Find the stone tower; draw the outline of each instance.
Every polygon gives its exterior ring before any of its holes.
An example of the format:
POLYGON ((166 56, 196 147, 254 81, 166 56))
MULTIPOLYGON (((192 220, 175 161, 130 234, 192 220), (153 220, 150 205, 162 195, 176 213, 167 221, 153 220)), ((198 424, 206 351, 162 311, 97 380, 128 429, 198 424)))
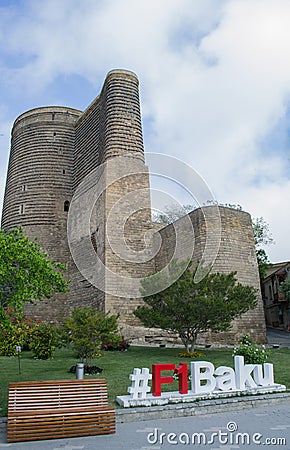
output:
MULTIPOLYGON (((137 189, 142 193, 145 207, 126 221, 126 230, 129 244, 137 249, 142 245, 144 229, 151 228, 151 219, 148 170, 145 165, 139 97, 139 83, 135 73, 123 70, 113 70, 107 75, 101 93, 84 112, 70 108, 57 106, 37 108, 23 114, 16 119, 12 131, 11 149, 2 218, 2 228, 22 226, 25 234, 32 238, 37 238, 43 248, 53 260, 59 261, 68 265, 67 277, 71 280, 69 294, 56 294, 53 299, 32 307, 28 304, 27 311, 36 318, 58 322, 76 306, 85 305, 94 306, 103 311, 131 315, 132 309, 124 299, 106 292, 106 286, 115 282, 109 277, 116 272, 135 273, 136 269, 134 262, 128 262, 111 250, 107 237, 108 214, 116 202, 125 195, 137 189), (101 273, 99 283, 90 283, 90 276, 85 277, 80 269, 88 262, 91 269, 95 273, 95 261, 90 260, 83 244, 83 235, 78 236, 79 246, 72 259, 67 240, 67 218, 72 198, 79 187, 83 186, 88 176, 97 168, 105 169, 105 180, 102 187, 102 195, 92 207, 90 222, 90 234, 84 237, 91 241, 96 252, 108 270, 108 275, 101 273), (109 163, 117 157, 121 157, 114 165, 109 163), (110 171, 106 168, 110 164, 110 171)), ((111 223, 117 223, 120 218, 120 208, 115 209, 115 214, 111 213, 111 223)), ((118 226, 113 226, 110 239, 118 242, 118 226)), ((149 267, 153 271, 152 261, 145 268, 149 267)), ((144 265, 138 270, 144 273, 144 265)), ((117 293, 117 287, 113 293, 117 293)))
MULTIPOLYGON (((210 257, 217 250, 216 237, 220 235, 221 243, 216 254, 213 270, 221 272, 236 270, 239 281, 254 286, 259 290, 258 275, 250 217, 245 213, 217 207, 221 230, 208 209, 208 219, 203 208, 194 211, 188 216, 158 231, 152 225, 148 168, 145 164, 137 77, 134 73, 124 70, 113 70, 107 75, 99 95, 84 112, 72 108, 55 106, 32 109, 16 119, 12 130, 11 149, 2 217, 2 229, 22 226, 26 235, 37 239, 50 258, 67 264, 68 268, 66 275, 70 281, 69 293, 55 295, 52 299, 27 307, 27 313, 35 319, 58 323, 77 306, 92 306, 104 312, 118 313, 125 336, 145 341, 156 338, 160 331, 144 329, 133 315, 133 310, 143 301, 139 296, 139 279, 163 269, 175 253, 177 236, 181 237, 180 259, 189 248, 194 264, 203 258, 205 248, 210 257), (190 223, 191 239, 187 239, 188 223, 190 223), (207 246, 207 236, 211 237, 207 246)), ((261 297, 255 311, 245 314, 234 326, 232 334, 224 335, 228 343, 234 343, 237 336, 248 333, 260 342, 264 341, 265 335, 261 297)), ((212 339, 224 339, 220 336, 212 339)))
POLYGON ((68 205, 73 195, 74 163, 74 129, 76 120, 80 117, 81 112, 70 108, 58 107, 43 107, 26 112, 16 119, 12 131, 11 149, 4 201, 2 220, 2 228, 9 228, 22 226, 28 236, 38 238, 51 257, 64 262, 68 259, 64 246, 59 244, 65 239, 66 222, 68 205))
POLYGON ((138 253, 144 246, 144 233, 151 228, 151 214, 148 170, 145 165, 139 97, 138 80, 133 72, 115 69, 108 74, 101 92, 75 124, 75 144, 74 189, 75 193, 71 211, 74 235, 77 220, 83 218, 89 209, 90 232, 85 231, 85 223, 80 226, 78 234, 71 239, 71 250, 78 267, 71 278, 76 282, 73 292, 78 293, 80 284, 86 282, 84 278, 90 281, 95 288, 87 288, 93 302, 97 295, 99 308, 106 312, 120 313, 121 323, 136 322, 132 312, 140 303, 140 299, 126 298, 126 283, 136 276, 154 272, 154 261, 150 260, 145 263, 139 262, 138 253), (100 194, 94 205, 87 203, 88 191, 94 185, 100 194), (135 259, 128 256, 128 248, 134 253, 135 259), (98 258, 100 269, 96 268, 98 258))
MULTIPOLYGON (((34 109, 23 114, 16 119, 12 131, 11 148, 4 201, 2 220, 2 228, 9 228, 22 226, 25 234, 31 238, 37 238, 43 248, 53 260, 68 264, 70 256, 66 235, 67 212, 73 193, 74 136, 74 126, 81 113, 80 111, 63 107, 44 107, 34 109)), ((65 294, 56 294, 52 301, 42 302, 41 307, 33 309, 33 315, 38 319, 59 320, 66 298, 65 294)), ((28 310, 32 308, 29 304, 28 310)))

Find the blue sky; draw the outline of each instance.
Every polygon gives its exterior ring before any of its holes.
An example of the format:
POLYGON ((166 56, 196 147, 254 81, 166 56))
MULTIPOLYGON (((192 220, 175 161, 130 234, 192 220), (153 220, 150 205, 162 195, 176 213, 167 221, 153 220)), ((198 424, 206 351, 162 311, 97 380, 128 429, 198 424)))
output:
POLYGON ((3 198, 12 124, 18 115, 31 108, 48 105, 63 105, 83 109, 97 96, 107 72, 115 68, 125 68, 135 71, 139 78, 144 132, 145 151, 165 153, 178 158, 190 165, 201 175, 219 202, 240 204, 255 217, 263 216, 269 224, 276 244, 267 249, 272 261, 290 260, 289 224, 290 170, 289 134, 290 122, 290 61, 289 57, 290 27, 290 0, 81 0, 1 0, 0 5, 0 198, 3 198))

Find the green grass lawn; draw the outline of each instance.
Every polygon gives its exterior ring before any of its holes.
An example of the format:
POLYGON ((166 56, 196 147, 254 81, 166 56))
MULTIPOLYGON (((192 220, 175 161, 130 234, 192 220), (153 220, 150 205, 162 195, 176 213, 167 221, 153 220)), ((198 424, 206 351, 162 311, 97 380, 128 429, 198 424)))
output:
MULTIPOLYGON (((130 384, 129 376, 135 367, 139 368, 146 367, 151 369, 152 363, 173 363, 177 364, 182 361, 190 363, 191 359, 177 357, 178 352, 183 349, 169 348, 160 348, 132 346, 127 352, 104 352, 104 355, 98 359, 94 360, 93 364, 103 368, 102 374, 90 376, 86 374, 86 378, 90 378, 94 377, 105 378, 108 386, 109 400, 112 405, 116 406, 115 399, 117 395, 127 395, 127 389, 130 384)), ((74 379, 76 375, 68 373, 70 366, 77 364, 77 360, 72 349, 67 348, 56 351, 53 358, 45 361, 33 359, 31 352, 23 352, 21 356, 21 374, 19 374, 17 357, 0 357, 0 416, 7 416, 7 405, 8 383, 11 381, 28 381, 62 379, 74 379)), ((270 356, 267 362, 274 363, 275 382, 285 384, 287 388, 290 388, 290 349, 286 348, 270 349, 270 356)), ((203 357, 195 359, 210 361, 217 367, 223 365, 233 367, 232 349, 202 349, 203 357)), ((175 386, 171 385, 163 386, 169 390, 178 390, 177 381, 175 386)))

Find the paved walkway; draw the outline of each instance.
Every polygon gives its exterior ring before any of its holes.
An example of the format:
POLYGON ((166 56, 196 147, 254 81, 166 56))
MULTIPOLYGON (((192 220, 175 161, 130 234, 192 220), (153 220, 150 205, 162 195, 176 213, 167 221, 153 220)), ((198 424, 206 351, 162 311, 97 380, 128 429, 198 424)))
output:
POLYGON ((281 346, 290 348, 290 332, 284 331, 274 328, 269 328, 267 329, 268 343, 271 344, 278 344, 281 346))
POLYGON ((265 448, 290 450, 290 399, 275 405, 235 411, 224 411, 218 414, 209 414, 202 416, 196 416, 154 420, 117 424, 117 434, 110 435, 68 439, 38 441, 26 443, 6 444, 6 433, 0 433, 0 449, 23 450, 148 450, 159 450, 177 448, 192 448, 217 450, 246 449, 251 450, 265 448))

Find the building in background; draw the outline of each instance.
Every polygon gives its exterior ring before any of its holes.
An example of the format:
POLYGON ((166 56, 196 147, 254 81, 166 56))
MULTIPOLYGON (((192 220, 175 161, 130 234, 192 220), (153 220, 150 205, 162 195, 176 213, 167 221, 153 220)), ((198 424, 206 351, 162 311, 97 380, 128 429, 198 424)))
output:
POLYGON ((290 277, 290 260, 285 262, 272 264, 262 282, 262 295, 264 304, 265 312, 266 324, 271 327, 279 328, 290 331, 290 310, 289 303, 286 299, 284 293, 279 290, 280 286, 286 279, 290 277))

